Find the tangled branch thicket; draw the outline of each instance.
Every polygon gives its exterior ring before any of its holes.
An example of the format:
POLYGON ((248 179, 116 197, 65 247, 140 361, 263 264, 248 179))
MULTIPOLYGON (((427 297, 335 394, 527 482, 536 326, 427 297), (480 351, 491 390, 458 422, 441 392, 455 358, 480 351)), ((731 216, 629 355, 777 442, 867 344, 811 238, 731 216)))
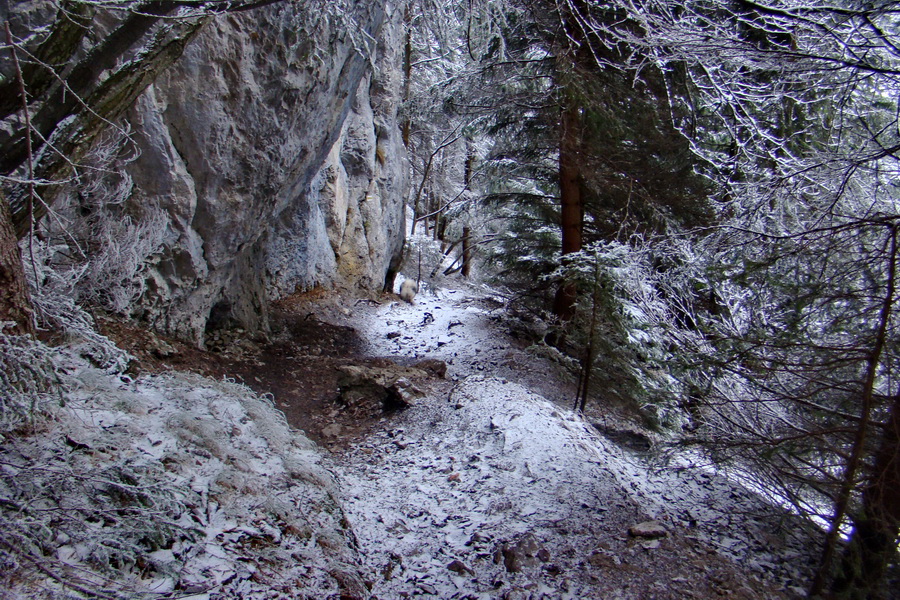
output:
MULTIPOLYGON (((40 571, 69 590, 100 598, 135 598, 123 573, 149 567, 141 564, 152 550, 171 546, 172 539, 185 537, 189 532, 174 519, 185 510, 177 491, 166 483, 165 478, 145 464, 137 468, 126 460, 111 461, 90 469, 84 464, 89 458, 73 451, 74 440, 66 436, 49 446, 44 439, 41 449, 43 460, 39 465, 27 458, 28 438, 18 440, 19 445, 6 447, 0 454, 0 488, 3 496, 0 509, 0 570, 7 573, 40 571)), ((46 589, 44 593, 69 595, 66 591, 46 589)))
POLYGON ((130 129, 126 124, 107 134, 82 163, 78 177, 67 187, 67 191, 54 208, 54 218, 48 222, 48 241, 42 251, 42 259, 70 280, 71 292, 80 302, 119 314, 125 315, 145 291, 148 260, 162 249, 167 229, 168 220, 165 212, 148 201, 141 203, 129 202, 135 191, 133 182, 125 167, 136 158, 130 138, 130 129))
POLYGON ((52 360, 53 350, 27 336, 8 335, 2 331, 8 325, 3 322, 0 326, 0 394, 0 440, 3 434, 29 425, 33 426, 47 404, 55 399, 52 393, 53 386, 58 385, 59 377, 56 364, 52 360))
MULTIPOLYGON (((36 249, 36 260, 25 270, 29 280, 32 303, 40 326, 56 333, 62 334, 67 342, 95 364, 109 372, 121 372, 126 368, 131 358, 127 353, 120 349, 110 340, 96 331, 93 319, 89 313, 77 303, 74 290, 80 278, 87 269, 84 265, 66 270, 56 270, 50 264, 49 256, 55 249, 47 244, 39 244, 36 249)), ((47 349, 48 356, 53 350, 47 349)))

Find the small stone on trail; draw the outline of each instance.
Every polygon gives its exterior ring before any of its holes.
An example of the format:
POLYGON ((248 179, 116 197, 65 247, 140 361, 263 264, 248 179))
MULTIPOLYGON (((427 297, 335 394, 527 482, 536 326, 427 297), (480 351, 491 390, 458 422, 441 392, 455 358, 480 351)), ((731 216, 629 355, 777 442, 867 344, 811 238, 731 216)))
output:
POLYGON ((664 525, 659 520, 651 520, 632 526, 629 530, 629 534, 634 537, 649 538, 667 537, 668 532, 664 525))
POLYGON ((327 426, 322 429, 322 433, 323 437, 330 438, 334 438, 338 437, 341 433, 343 429, 341 425, 335 423, 327 426))
POLYGON ((392 331, 394 332, 389 332, 386 336, 387 339, 392 339, 399 338, 402 334, 398 331, 392 331))
POLYGON ((455 482, 459 481, 460 477, 459 472, 455 472, 448 476, 447 480, 451 482, 455 482))
POLYGON ((427 594, 436 595, 438 590, 433 586, 429 584, 425 583, 418 583, 418 588, 422 591, 427 594))
POLYGON ((470 546, 476 544, 482 544, 490 542, 491 538, 483 533, 477 531, 472 534, 469 540, 465 544, 465 546, 470 546))
POLYGON ((552 576, 557 576, 563 573, 563 569, 555 564, 549 564, 544 567, 545 572, 552 576))
POLYGON ((470 574, 474 574, 474 572, 462 562, 458 560, 454 560, 448 564, 447 568, 461 575, 470 574))
POLYGON ((152 336, 149 342, 149 347, 148 347, 152 354, 161 359, 169 358, 179 353, 174 346, 155 336, 152 336))

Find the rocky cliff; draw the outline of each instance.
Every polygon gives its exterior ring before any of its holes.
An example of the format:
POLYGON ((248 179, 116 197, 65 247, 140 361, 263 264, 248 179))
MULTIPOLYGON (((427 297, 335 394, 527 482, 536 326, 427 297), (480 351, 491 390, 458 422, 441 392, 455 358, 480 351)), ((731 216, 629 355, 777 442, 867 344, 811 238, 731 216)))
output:
POLYGON ((406 155, 396 124, 400 93, 400 13, 383 1, 360 0, 345 15, 309 13, 293 2, 211 19, 173 67, 164 72, 139 100, 129 117, 141 155, 127 167, 135 185, 130 202, 164 209, 168 223, 162 252, 155 256, 148 272, 149 285, 134 312, 157 329, 202 345, 207 329, 236 324, 250 331, 266 330, 268 301, 315 286, 381 289, 390 261, 402 251, 406 155))

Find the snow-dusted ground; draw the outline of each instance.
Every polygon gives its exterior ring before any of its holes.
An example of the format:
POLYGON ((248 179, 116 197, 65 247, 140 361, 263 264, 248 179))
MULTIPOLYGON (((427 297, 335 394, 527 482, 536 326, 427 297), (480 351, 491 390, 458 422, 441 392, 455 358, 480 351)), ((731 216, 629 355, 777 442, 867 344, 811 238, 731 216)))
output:
MULTIPOLYGON (((98 369, 77 355, 57 349, 51 353, 59 378, 59 397, 51 396, 31 426, 0 434, 0 599, 72 598, 217 600, 222 599, 316 599, 365 594, 350 531, 346 528, 333 479, 318 448, 288 425, 271 403, 242 385, 185 374, 138 378, 98 369)), ((0 357, 3 369, 18 370, 9 353, 0 357)))
MULTIPOLYGON (((31 343, 36 357, 52 354, 61 395, 48 395, 28 413, 3 414, 0 436, 0 598, 188 598, 192 600, 330 598, 706 598, 721 595, 749 599, 797 595, 791 581, 802 581, 809 558, 778 523, 777 514, 752 494, 703 469, 653 469, 646 456, 633 454, 600 435, 586 420, 546 398, 567 402, 564 370, 548 348, 523 348, 502 331, 502 303, 488 288, 425 290, 414 302, 358 303, 353 311, 339 310, 363 336, 371 356, 389 356, 400 362, 434 357, 448 362, 448 380, 433 383, 426 396, 338 456, 328 458, 299 432, 291 430, 269 400, 233 383, 180 374, 132 379, 112 366, 101 370, 76 353, 31 343), (629 527, 656 518, 668 530, 665 539, 630 538, 629 527)), ((6 374, 17 370, 11 346, 0 355, 6 374)))
POLYGON ((545 390, 557 376, 553 364, 527 351, 514 351, 492 320, 490 292, 476 289, 421 292, 413 305, 395 302, 368 308, 361 321, 357 311, 354 324, 363 334, 373 355, 446 360, 451 381, 396 417, 385 421, 385 429, 346 453, 338 467, 345 510, 368 566, 374 571, 373 592, 378 599, 414 596, 447 598, 676 598, 730 593, 747 598, 763 598, 776 593, 754 585, 745 575, 774 578, 770 589, 783 588, 786 596, 797 594, 807 556, 767 515, 773 512, 755 496, 702 469, 657 468, 599 435, 582 417, 553 403, 513 380, 516 369, 543 372, 545 390), (628 527, 649 519, 659 519, 671 533, 661 541, 645 541, 629 538, 628 527))
POLYGON ((354 323, 368 345, 368 353, 377 356, 400 356, 417 359, 430 358, 445 360, 451 375, 462 376, 496 366, 498 353, 510 347, 508 342, 498 335, 491 322, 491 314, 503 307, 503 300, 492 294, 489 288, 479 286, 466 289, 435 288, 424 283, 423 288, 412 303, 397 301, 384 304, 371 311, 363 313, 363 319, 354 323))

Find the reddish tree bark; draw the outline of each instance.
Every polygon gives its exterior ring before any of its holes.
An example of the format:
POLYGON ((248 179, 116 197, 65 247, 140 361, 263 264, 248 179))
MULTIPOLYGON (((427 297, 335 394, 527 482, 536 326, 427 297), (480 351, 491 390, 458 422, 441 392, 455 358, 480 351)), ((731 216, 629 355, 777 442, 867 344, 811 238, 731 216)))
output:
POLYGON ((463 227, 462 250, 462 266, 461 271, 464 278, 469 278, 471 271, 472 254, 471 241, 471 231, 470 227, 463 227))
MULTIPOLYGON (((568 100, 562 112, 559 160, 559 177, 561 212, 562 256, 581 251, 584 209, 581 191, 579 160, 580 134, 580 109, 574 101, 568 100)), ((563 320, 569 320, 574 316, 577 297, 576 285, 565 281, 557 291, 553 308, 553 313, 563 320)))

